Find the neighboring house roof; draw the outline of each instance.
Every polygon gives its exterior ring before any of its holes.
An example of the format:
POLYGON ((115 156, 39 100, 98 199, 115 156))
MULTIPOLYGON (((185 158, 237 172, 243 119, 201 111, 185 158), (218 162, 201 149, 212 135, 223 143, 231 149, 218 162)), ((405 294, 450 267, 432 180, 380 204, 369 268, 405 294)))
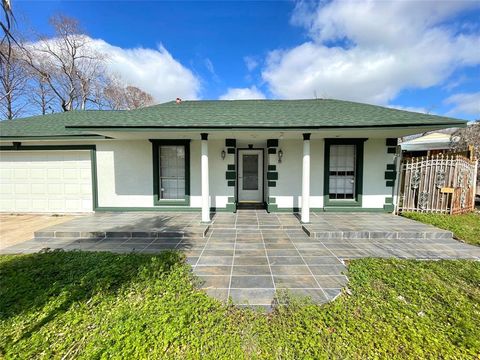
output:
POLYGON ((94 110, 86 111, 74 111, 0 122, 0 137, 39 136, 78 136, 83 134, 82 130, 91 129, 134 128, 171 128, 190 129, 215 128, 219 129, 242 128, 265 128, 304 129, 378 127, 401 127, 429 125, 434 126, 462 126, 467 122, 457 119, 413 112, 354 102, 328 99, 316 99, 314 100, 284 100, 184 101, 177 105, 174 101, 140 109, 119 111, 94 110))
POLYGON ((409 151, 434 150, 448 149, 450 147, 451 139, 451 134, 448 134, 435 132, 404 142, 400 144, 402 150, 409 151))

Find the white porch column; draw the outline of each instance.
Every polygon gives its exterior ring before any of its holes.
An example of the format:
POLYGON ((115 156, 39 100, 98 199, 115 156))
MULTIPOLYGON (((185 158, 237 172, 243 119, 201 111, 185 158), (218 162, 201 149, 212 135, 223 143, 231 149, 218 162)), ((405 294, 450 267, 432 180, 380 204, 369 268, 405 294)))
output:
POLYGON ((210 222, 210 217, 209 194, 209 173, 208 150, 208 133, 201 133, 201 183, 202 205, 202 222, 210 222))
POLYGON ((309 223, 309 219, 310 207, 309 203, 310 193, 310 133, 303 133, 303 151, 302 174, 302 196, 301 219, 301 223, 309 223))

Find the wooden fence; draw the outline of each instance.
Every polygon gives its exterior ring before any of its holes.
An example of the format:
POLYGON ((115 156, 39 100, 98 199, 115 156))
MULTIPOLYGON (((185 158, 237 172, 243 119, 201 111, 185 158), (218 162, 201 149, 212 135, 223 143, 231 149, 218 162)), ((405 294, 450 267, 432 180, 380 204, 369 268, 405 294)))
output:
POLYGON ((398 212, 407 211, 455 214, 467 212, 474 209, 477 161, 458 154, 450 155, 439 154, 434 156, 405 159, 401 165, 398 200, 397 208, 398 212))

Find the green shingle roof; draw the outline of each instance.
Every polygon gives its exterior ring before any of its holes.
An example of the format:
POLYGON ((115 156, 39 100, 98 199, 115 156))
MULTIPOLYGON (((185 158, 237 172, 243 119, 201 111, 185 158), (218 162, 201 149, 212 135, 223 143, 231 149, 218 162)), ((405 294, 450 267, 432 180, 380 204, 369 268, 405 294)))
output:
POLYGON ((318 99, 314 100, 248 100, 226 101, 184 101, 180 104, 170 102, 141 109, 126 111, 74 111, 0 122, 0 137, 27 136, 60 136, 81 135, 85 129, 104 128, 227 128, 293 128, 384 127, 397 126, 395 127, 428 125, 449 127, 454 126, 462 126, 466 121, 457 119, 413 112, 354 102, 328 99, 318 99))

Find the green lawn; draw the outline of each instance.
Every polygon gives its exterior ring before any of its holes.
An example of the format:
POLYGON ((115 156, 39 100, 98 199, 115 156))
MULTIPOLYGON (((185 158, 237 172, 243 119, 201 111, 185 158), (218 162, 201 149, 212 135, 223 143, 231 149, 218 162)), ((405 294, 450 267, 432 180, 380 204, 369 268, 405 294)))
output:
POLYGON ((433 225, 446 230, 452 231, 457 238, 473 245, 480 245, 480 213, 470 213, 459 215, 449 215, 425 213, 406 212, 401 214, 408 218, 433 225))
POLYGON ((419 261, 366 259, 354 261, 349 265, 350 294, 345 294, 332 303, 320 307, 294 298, 288 307, 279 307, 270 315, 220 304, 195 288, 196 279, 177 253, 165 253, 158 256, 76 252, 50 252, 41 254, 0 257, 0 358, 42 359, 105 358, 132 359, 140 358, 213 359, 272 358, 283 359, 318 358, 358 359, 371 358, 474 358, 480 354, 480 263, 471 261, 419 261))

